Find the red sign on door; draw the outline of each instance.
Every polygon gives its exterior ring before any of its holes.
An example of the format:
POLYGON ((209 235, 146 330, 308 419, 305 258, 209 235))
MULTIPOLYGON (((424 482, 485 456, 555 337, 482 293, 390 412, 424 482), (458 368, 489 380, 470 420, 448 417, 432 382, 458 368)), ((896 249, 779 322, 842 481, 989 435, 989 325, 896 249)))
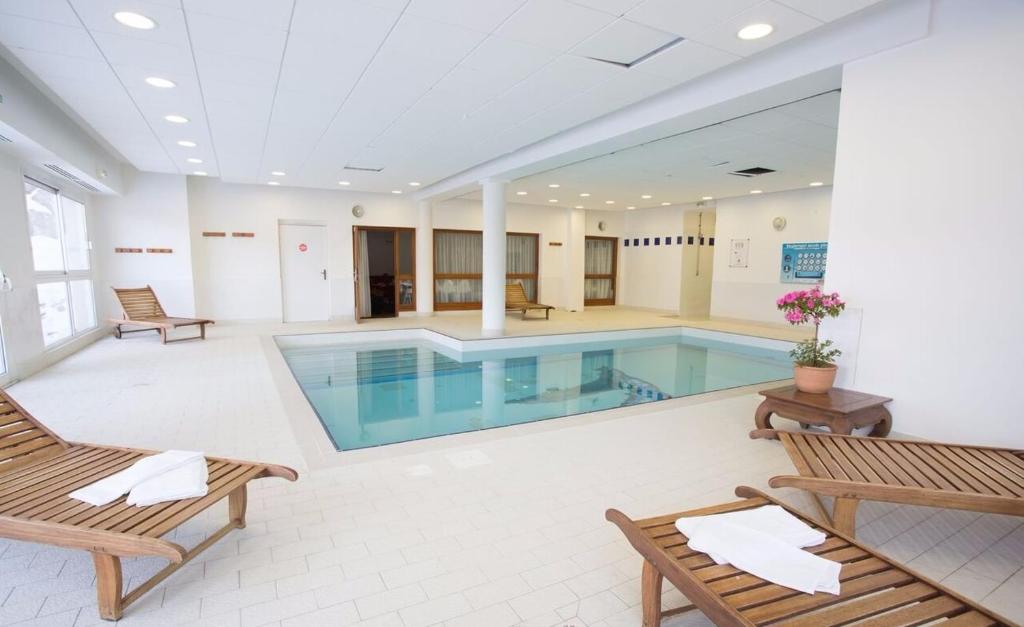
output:
POLYGON ((301 252, 305 252, 308 250, 308 246, 304 243, 300 243, 297 249, 301 252))

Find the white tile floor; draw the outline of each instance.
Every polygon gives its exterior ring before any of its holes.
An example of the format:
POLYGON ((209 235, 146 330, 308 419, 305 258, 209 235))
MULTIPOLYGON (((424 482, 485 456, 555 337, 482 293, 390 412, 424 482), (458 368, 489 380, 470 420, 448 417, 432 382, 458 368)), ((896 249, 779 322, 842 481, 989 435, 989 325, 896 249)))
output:
MULTIPOLYGON (((736 484, 764 487, 768 476, 793 471, 778 443, 747 439, 757 396, 717 394, 708 402, 673 400, 639 409, 624 417, 536 431, 509 427, 500 437, 450 448, 441 442, 431 450, 360 463, 309 470, 263 351, 263 339, 274 327, 215 326, 208 341, 161 346, 147 333, 119 343, 109 338, 12 388, 10 393, 66 438, 156 448, 197 447, 211 453, 290 464, 304 472, 297 483, 263 479, 250 492, 249 527, 230 535, 128 609, 124 624, 429 626, 537 626, 606 627, 639 625, 639 559, 602 513, 615 506, 633 517, 663 513, 729 500, 736 484)), ((1024 521, 1018 518, 871 504, 861 508, 858 534, 865 541, 1016 621, 1024 621, 1024 521)), ((0 539, 0 625, 97 625, 91 560, 83 553, 0 539)), ((226 513, 221 509, 178 530, 174 541, 195 545, 226 513)), ((125 563, 127 585, 134 585, 161 566, 158 560, 142 559, 125 563)), ((708 623, 693 612, 665 621, 666 627, 708 623)), ((780 492, 788 501, 807 507, 802 494, 780 492)), ((680 595, 666 594, 666 606, 682 604, 680 595)))

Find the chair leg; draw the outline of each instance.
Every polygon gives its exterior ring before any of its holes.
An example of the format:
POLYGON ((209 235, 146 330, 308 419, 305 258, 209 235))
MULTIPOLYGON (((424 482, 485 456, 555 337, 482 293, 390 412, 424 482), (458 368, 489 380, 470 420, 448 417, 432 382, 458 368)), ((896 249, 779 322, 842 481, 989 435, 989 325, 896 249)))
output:
POLYGON ((228 497, 229 503, 229 520, 239 528, 243 528, 246 526, 247 492, 247 486, 243 484, 231 492, 228 497))
POLYGON ((160 328, 159 330, 161 337, 162 343, 165 344, 167 343, 167 329, 165 328, 160 328))
POLYGON ((855 537, 856 525, 856 511, 859 504, 859 499, 838 497, 834 499, 832 519, 834 527, 839 531, 851 537, 855 537))
POLYGON ((642 576, 642 597, 643 627, 660 627, 662 613, 661 606, 662 584, 663 576, 649 561, 645 560, 643 565, 642 576))
POLYGON ((122 587, 123 583, 120 557, 105 554, 92 552, 97 581, 97 596, 99 615, 106 620, 118 620, 122 617, 123 609, 122 587))
POLYGON ((205 340, 205 324, 200 324, 200 339, 205 340))

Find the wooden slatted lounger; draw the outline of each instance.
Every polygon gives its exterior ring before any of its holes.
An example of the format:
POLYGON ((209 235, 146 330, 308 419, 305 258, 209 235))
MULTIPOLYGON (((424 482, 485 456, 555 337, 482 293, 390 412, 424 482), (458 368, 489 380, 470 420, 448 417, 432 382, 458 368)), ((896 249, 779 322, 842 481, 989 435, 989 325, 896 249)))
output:
POLYGON ((888 627, 916 625, 944 619, 941 625, 951 627, 1013 624, 939 584, 909 570, 833 529, 817 525, 798 512, 751 488, 741 486, 735 491, 742 501, 636 521, 613 509, 606 512, 606 518, 618 526, 635 549, 643 556, 642 585, 643 627, 658 627, 662 617, 698 609, 718 626, 745 626, 770 624, 810 627, 847 624, 860 620, 857 627, 888 627), (842 564, 840 575, 841 588, 839 596, 823 593, 807 594, 771 583, 727 565, 717 565, 705 554, 689 549, 687 538, 673 525, 678 517, 714 514, 753 508, 773 503, 781 505, 806 522, 826 532, 827 538, 823 544, 806 550, 842 564), (662 578, 670 582, 693 604, 664 612, 661 608, 662 578))
POLYGON ((247 483, 254 479, 273 476, 295 481, 298 473, 282 466, 207 457, 209 475, 207 496, 162 503, 145 507, 128 506, 124 496, 107 505, 98 507, 67 497, 70 492, 124 469, 154 451, 66 442, 32 417, 9 396, 0 389, 0 537, 85 550, 92 554, 96 572, 99 613, 103 619, 114 620, 121 618, 124 608, 229 532, 245 526, 247 483), (160 538, 224 498, 228 498, 229 522, 191 550, 160 538), (125 595, 122 590, 121 557, 154 556, 171 560, 169 565, 125 595))
POLYGON ((839 530, 854 536, 856 509, 862 499, 915 505, 1024 516, 1024 451, 1011 449, 804 432, 794 432, 760 429, 751 432, 751 438, 780 439, 801 476, 776 476, 768 483, 773 487, 794 487, 812 492, 824 518, 839 530), (833 511, 830 515, 821 504, 819 495, 834 497, 833 511))
POLYGON ((506 284, 505 303, 505 307, 506 311, 521 311, 522 315, 522 319, 526 319, 527 312, 531 310, 544 310, 545 314, 545 319, 549 319, 550 311, 555 307, 529 301, 522 285, 518 283, 506 284))
POLYGON ((205 339, 205 325, 214 323, 214 321, 206 319, 180 318, 167 316, 151 287, 147 285, 143 288, 112 288, 120 303, 123 313, 123 318, 110 320, 114 325, 114 334, 119 340, 124 333, 131 333, 152 330, 159 331, 163 344, 194 339, 205 339), (168 340, 167 334, 169 330, 188 326, 199 326, 200 333, 198 336, 168 340), (123 330, 123 326, 144 327, 139 329, 123 330))

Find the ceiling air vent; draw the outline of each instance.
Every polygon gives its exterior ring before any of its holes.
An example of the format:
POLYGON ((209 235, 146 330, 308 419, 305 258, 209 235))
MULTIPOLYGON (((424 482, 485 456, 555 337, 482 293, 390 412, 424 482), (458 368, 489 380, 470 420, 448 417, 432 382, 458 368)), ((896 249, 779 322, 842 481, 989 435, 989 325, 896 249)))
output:
POLYGON ((754 177, 769 173, 775 172, 775 170, 762 167, 754 167, 746 169, 730 172, 730 174, 743 177, 754 177))
POLYGON ((72 181, 81 187, 92 192, 100 192, 99 189, 59 166, 55 164, 43 164, 46 168, 68 180, 72 181))
POLYGON ((363 167, 357 166, 348 165, 344 166, 344 170, 367 172, 381 172, 383 169, 383 167, 363 167))
POLYGON ((0 143, 13 143, 13 140, 1 134, 0 135, 0 143))

